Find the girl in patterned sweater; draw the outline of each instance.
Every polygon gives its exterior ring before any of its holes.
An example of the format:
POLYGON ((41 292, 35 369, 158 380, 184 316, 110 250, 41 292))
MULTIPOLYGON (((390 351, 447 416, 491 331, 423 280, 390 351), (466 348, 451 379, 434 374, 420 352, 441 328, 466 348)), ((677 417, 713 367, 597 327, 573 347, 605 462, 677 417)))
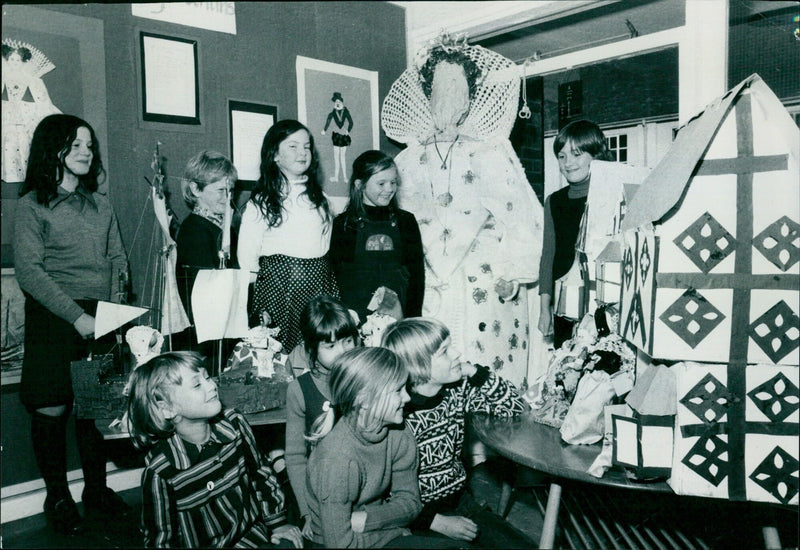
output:
POLYGON ((466 470, 460 458, 464 440, 466 414, 479 411, 506 417, 522 413, 527 407, 513 386, 499 377, 487 367, 461 362, 459 353, 451 347, 450 333, 445 325, 433 318, 410 318, 391 325, 383 336, 383 346, 395 352, 408 371, 411 399, 405 410, 406 424, 414 434, 419 451, 419 484, 423 510, 411 529, 435 531, 454 539, 470 541, 479 548, 529 548, 534 543, 502 518, 477 502, 468 491, 466 470))
POLYGON ((135 369, 132 374, 128 404, 129 429, 137 447, 150 447, 142 477, 142 529, 146 547, 205 547, 304 547, 298 527, 286 524, 283 493, 273 472, 263 461, 250 426, 239 412, 231 409, 223 410, 218 395, 216 385, 204 369, 204 358, 195 352, 170 352, 157 356, 135 369))

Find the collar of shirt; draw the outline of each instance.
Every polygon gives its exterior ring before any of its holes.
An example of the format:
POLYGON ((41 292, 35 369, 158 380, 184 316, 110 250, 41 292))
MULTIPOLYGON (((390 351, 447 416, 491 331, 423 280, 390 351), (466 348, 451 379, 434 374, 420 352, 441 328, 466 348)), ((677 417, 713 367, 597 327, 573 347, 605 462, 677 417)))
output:
MULTIPOLYGON (((179 470, 185 470, 193 466, 186 449, 186 444, 177 434, 173 434, 169 439, 163 441, 163 453, 166 457, 172 466, 179 470)), ((239 436, 238 432, 228 419, 223 417, 219 420, 211 423, 211 440, 224 445, 235 441, 239 436)))
POLYGON ((81 209, 87 202, 97 209, 97 204, 93 194, 88 191, 80 184, 73 192, 68 192, 60 186, 57 187, 57 193, 56 198, 51 201, 49 205, 51 210, 64 201, 77 201, 77 203, 81 209))
POLYGON ((589 189, 590 185, 590 179, 585 180, 585 181, 577 183, 569 184, 568 191, 568 198, 573 199, 583 198, 588 196, 589 189))
POLYGON ((412 413, 416 411, 432 409, 439 405, 445 397, 446 390, 446 386, 443 386, 437 393, 432 396, 427 396, 414 392, 409 393, 410 400, 406 405, 404 410, 406 414, 412 413))

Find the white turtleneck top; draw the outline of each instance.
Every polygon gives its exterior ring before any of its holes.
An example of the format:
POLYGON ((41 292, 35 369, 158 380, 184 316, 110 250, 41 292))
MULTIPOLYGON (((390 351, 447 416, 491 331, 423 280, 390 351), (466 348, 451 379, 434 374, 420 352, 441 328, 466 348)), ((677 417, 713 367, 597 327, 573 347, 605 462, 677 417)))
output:
POLYGON ((255 280, 259 268, 258 257, 279 254, 300 258, 316 258, 325 255, 329 249, 331 234, 330 224, 325 225, 322 212, 317 209, 304 193, 306 189, 305 181, 291 183, 288 195, 283 202, 283 223, 276 227, 270 227, 260 209, 252 200, 246 204, 239 231, 237 256, 241 268, 251 271, 251 281, 255 280))

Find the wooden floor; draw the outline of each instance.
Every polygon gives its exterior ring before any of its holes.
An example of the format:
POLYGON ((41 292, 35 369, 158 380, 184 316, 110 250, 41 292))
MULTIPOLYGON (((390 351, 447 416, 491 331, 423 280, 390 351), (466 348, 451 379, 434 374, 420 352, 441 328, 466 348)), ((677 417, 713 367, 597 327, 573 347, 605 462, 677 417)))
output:
MULTIPOLYGON (((660 499, 649 496, 645 500, 637 501, 638 494, 630 491, 598 491, 598 499, 623 504, 629 509, 640 509, 642 513, 663 517, 707 544, 709 548, 765 548, 760 526, 769 525, 777 527, 784 548, 798 548, 798 507, 776 507, 752 503, 732 503, 724 501, 667 495, 660 499)), ((0 532, 2 548, 132 548, 141 547, 142 541, 138 526, 141 509, 141 497, 139 489, 131 489, 120 494, 135 510, 129 522, 110 525, 88 519, 88 532, 79 536, 64 536, 56 534, 48 527, 42 514, 3 524, 0 532)), ((532 492, 528 490, 515 490, 508 516, 509 521, 532 539, 532 548, 536 548, 542 524, 542 517, 532 492)), ((495 473, 508 469, 507 465, 492 459, 488 463, 477 468, 471 482, 473 492, 494 508, 499 498, 500 484, 495 473)), ((557 534, 556 547, 565 547, 567 542, 557 534)))

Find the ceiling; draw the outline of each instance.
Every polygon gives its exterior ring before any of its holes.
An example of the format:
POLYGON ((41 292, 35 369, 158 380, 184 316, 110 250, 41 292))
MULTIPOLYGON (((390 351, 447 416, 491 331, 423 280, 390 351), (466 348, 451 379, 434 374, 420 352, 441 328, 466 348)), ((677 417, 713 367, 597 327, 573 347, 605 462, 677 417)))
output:
POLYGON ((534 24, 485 38, 474 39, 470 41, 493 50, 517 62, 521 62, 530 57, 545 58, 631 38, 683 26, 686 0, 640 0, 636 2, 618 2, 605 4, 560 18, 534 24))
MULTIPOLYGON (((443 30, 451 32, 466 32, 471 42, 494 50, 516 61, 523 61, 537 52, 544 58, 627 39, 635 32, 641 36, 684 25, 685 2, 700 2, 704 0, 531 0, 527 1, 399 1, 389 2, 405 8, 406 14, 408 61, 412 60, 420 46, 443 30)), ((746 0, 729 0, 732 14, 741 14, 744 23, 757 24, 768 14, 777 10, 797 10, 798 1, 746 0)))
POLYGON ((407 40, 410 60, 421 45, 444 30, 451 32, 467 32, 470 42, 488 47, 514 60, 523 60, 538 51, 546 56, 597 45, 629 37, 631 32, 624 21, 628 19, 640 35, 683 25, 684 0, 628 0, 620 2, 607 0, 537 0, 533 1, 505 1, 391 2, 406 9, 407 40))

